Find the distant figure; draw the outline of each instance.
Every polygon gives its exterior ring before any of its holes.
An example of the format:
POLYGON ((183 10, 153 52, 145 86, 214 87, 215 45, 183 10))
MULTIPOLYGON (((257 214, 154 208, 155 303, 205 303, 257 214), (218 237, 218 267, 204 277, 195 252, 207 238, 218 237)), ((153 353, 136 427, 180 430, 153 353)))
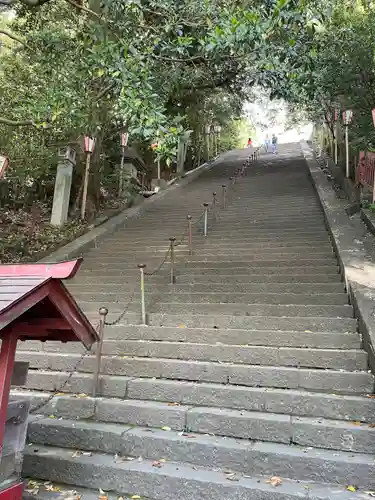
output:
POLYGON ((252 140, 250 137, 247 142, 247 147, 251 147, 252 145, 252 140))
POLYGON ((264 141, 264 144, 265 152, 268 152, 269 150, 270 144, 270 140, 268 135, 267 133, 264 141))
POLYGON ((275 134, 273 134, 272 137, 272 153, 275 154, 277 153, 277 138, 275 134))

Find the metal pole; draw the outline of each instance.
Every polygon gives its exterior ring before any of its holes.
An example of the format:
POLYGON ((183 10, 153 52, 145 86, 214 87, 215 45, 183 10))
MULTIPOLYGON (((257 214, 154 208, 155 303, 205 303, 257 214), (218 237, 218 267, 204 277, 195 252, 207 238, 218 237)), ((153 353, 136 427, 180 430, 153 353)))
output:
POLYGON ((109 310, 105 307, 101 307, 99 310, 100 319, 99 330, 99 342, 97 346, 96 357, 96 362, 94 370, 94 374, 92 392, 92 397, 96 397, 98 389, 99 376, 100 372, 101 364, 102 352, 104 337, 104 333, 105 321, 109 310))
POLYGON ((189 251, 189 255, 193 255, 192 236, 192 216, 190 215, 187 216, 188 224, 188 241, 189 251))
POLYGON ((175 244, 176 238, 172 237, 170 239, 169 237, 170 243, 170 265, 171 263, 170 270, 170 283, 175 285, 176 281, 175 270, 175 244))
POLYGON ((140 270, 140 282, 141 302, 141 315, 142 325, 146 325, 147 323, 146 317, 145 296, 145 284, 144 275, 145 277, 144 271, 147 265, 143 264, 139 264, 138 267, 140 270))
POLYGON ((87 198, 88 189, 89 175, 91 156, 90 152, 87 153, 86 161, 86 165, 84 177, 83 193, 82 197, 81 212, 81 219, 84 221, 85 217, 87 198))
POLYGON ((337 165, 338 161, 338 140, 337 136, 338 130, 337 122, 336 121, 335 128, 335 132, 334 149, 334 154, 335 162, 337 165))
POLYGON ((348 125, 345 125, 345 137, 346 155, 346 178, 349 178, 350 175, 349 170, 349 142, 348 129, 348 125))
POLYGON ((208 231, 208 203, 204 203, 204 235, 206 238, 208 231))
POLYGON ((226 207, 226 194, 227 194, 226 190, 226 186, 224 183, 222 186, 222 190, 223 206, 224 210, 226 207))
POLYGON ((217 199, 216 200, 217 193, 215 192, 213 192, 213 212, 214 218, 216 221, 217 215, 216 211, 217 199))

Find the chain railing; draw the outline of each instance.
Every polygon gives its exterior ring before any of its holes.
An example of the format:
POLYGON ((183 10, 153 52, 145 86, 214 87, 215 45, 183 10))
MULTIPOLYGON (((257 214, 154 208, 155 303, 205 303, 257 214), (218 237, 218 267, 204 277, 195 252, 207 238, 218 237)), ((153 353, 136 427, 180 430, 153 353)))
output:
MULTIPOLYGON (((231 199, 231 192, 235 191, 235 185, 238 179, 247 175, 247 168, 258 160, 260 148, 252 152, 244 162, 241 168, 237 169, 233 176, 229 177, 228 183, 221 185, 221 205, 219 202, 217 192, 213 192, 211 203, 203 202, 203 211, 195 222, 190 214, 187 217, 187 224, 179 238, 170 237, 168 247, 162 260, 153 271, 146 271, 146 264, 142 263, 137 266, 140 273, 140 277, 138 286, 135 286, 125 307, 115 320, 109 322, 106 320, 108 313, 108 309, 104 307, 99 308, 99 315, 100 319, 98 327, 98 332, 99 340, 97 344, 95 366, 94 366, 92 386, 92 396, 97 397, 100 374, 105 326, 115 326, 121 323, 129 308, 133 301, 139 286, 140 293, 141 325, 147 325, 147 319, 145 293, 145 278, 157 275, 163 268, 167 262, 170 266, 170 284, 176 284, 176 248, 183 244, 187 236, 188 254, 192 257, 194 253, 193 244, 193 228, 196 227, 203 221, 203 227, 200 229, 204 237, 207 238, 209 229, 209 213, 212 212, 214 223, 218 218, 218 212, 220 204, 222 209, 226 209, 231 199)), ((38 405, 34 407, 30 413, 35 413, 42 408, 48 405, 59 393, 63 392, 72 377, 77 370, 84 359, 93 352, 87 349, 80 357, 62 384, 45 400, 38 405)))

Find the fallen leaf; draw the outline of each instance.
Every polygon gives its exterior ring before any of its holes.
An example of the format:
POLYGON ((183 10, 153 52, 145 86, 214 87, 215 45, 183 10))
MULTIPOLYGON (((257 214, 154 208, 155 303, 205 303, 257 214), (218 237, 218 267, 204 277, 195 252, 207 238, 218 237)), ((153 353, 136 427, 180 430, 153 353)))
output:
POLYGON ((168 406, 180 406, 180 403, 174 402, 170 403, 168 403, 168 406))
POLYGON ((265 482, 269 484, 270 484, 274 487, 277 487, 281 485, 282 483, 282 482, 281 478, 277 476, 274 476, 265 482))
POLYGON ((306 330, 303 332, 308 333, 312 333, 312 331, 310 330, 306 330))
POLYGON ((355 492, 357 491, 357 487, 352 485, 350 485, 346 487, 347 490, 351 492, 355 492))
POLYGON ((368 427, 371 428, 375 428, 375 424, 371 423, 373 424, 368 424, 368 427))
POLYGON ((161 429, 165 431, 171 431, 171 428, 168 426, 163 426, 161 429))
POLYGON ((55 396, 65 396, 65 393, 61 392, 57 392, 56 394, 55 392, 55 396))
POLYGON ((177 327, 179 328, 185 328, 187 327, 183 324, 182 324, 177 327))
POLYGON ((99 500, 108 500, 108 497, 105 495, 100 495, 99 498, 99 500))
POLYGON ((88 395, 85 393, 81 393, 76 396, 79 398, 88 398, 88 395))
POLYGON ((131 499, 136 500, 140 499, 142 498, 138 495, 133 495, 131 498, 131 499))
POLYGON ((158 460, 156 462, 155 460, 152 464, 153 467, 160 468, 162 467, 162 463, 158 460))
POLYGON ((45 487, 46 491, 59 492, 60 490, 60 488, 56 486, 55 486, 52 484, 49 484, 45 485, 45 487))
POLYGON ((232 481, 239 481, 240 478, 238 477, 236 473, 226 474, 226 479, 232 481))
POLYGON ((361 422, 357 421, 352 421, 351 424, 356 426, 360 426, 361 424, 361 422))
POLYGON ((52 419, 56 419, 56 416, 54 415, 49 415, 48 418, 52 419))
POLYGON ((375 394, 369 394, 368 393, 367 398, 375 399, 375 394))

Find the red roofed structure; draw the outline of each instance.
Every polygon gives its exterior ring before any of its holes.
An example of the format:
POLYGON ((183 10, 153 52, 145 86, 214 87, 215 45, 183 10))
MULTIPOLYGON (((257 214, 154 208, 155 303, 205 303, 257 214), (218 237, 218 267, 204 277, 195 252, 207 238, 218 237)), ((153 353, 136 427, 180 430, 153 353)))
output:
MULTIPOLYGON (((63 342, 76 341, 81 342, 89 349, 98 339, 98 335, 90 323, 64 285, 61 280, 72 278, 80 267, 82 259, 72 261, 54 264, 32 264, 0 265, 0 337, 1 341, 0 356, 0 469, 1 467, 2 446, 8 410, 9 395, 14 367, 15 352, 18 340, 59 340, 63 342)), ((0 500, 16 500, 22 496, 22 483, 18 482, 5 489, 0 489, 0 500)))

